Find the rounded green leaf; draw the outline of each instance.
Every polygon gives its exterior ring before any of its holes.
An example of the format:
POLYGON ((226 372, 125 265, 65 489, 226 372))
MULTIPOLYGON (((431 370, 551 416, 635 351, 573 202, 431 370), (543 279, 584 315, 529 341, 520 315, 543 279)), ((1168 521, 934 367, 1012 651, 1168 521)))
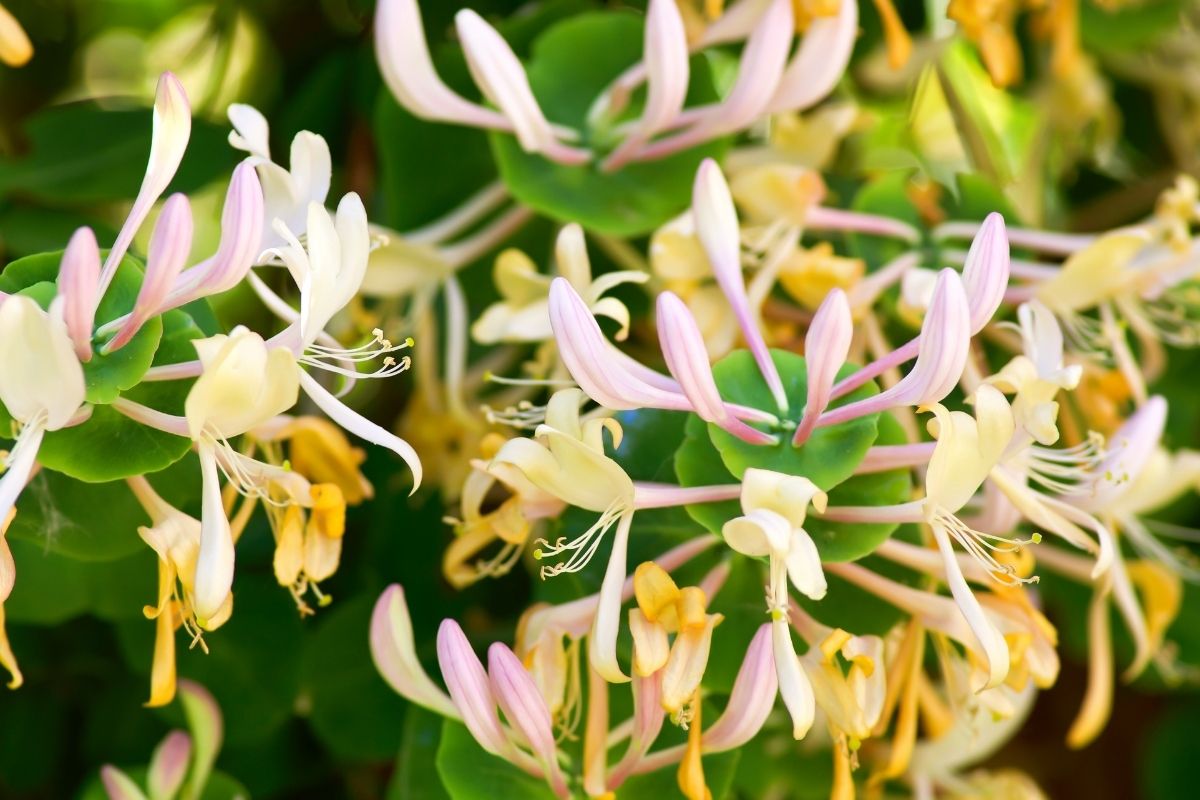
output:
POLYGON ((445 719, 436 758, 436 766, 444 787, 453 800, 493 800, 497 798, 521 798, 525 800, 556 800, 556 796, 545 781, 533 777, 501 758, 484 751, 462 723, 445 719))
MULTIPOLYGON (((519 201, 560 222, 579 222, 592 231, 615 236, 633 236, 648 233, 683 211, 689 204, 693 179, 699 163, 706 157, 720 158, 729 142, 722 138, 653 162, 632 164, 609 174, 601 171, 596 160, 581 166, 558 165, 537 154, 526 153, 511 134, 492 133, 489 140, 502 178, 519 201)), ((531 86, 549 120, 583 132, 578 146, 594 149, 601 158, 615 139, 610 131, 589 127, 587 116, 592 102, 628 67, 642 58, 643 22, 637 15, 609 12, 582 14, 555 24, 535 40, 527 70, 531 86)), ((701 105, 716 99, 707 59, 692 58, 688 105, 701 105)))
MULTIPOLYGON (((791 442, 791 427, 786 425, 776 432, 780 442, 774 445, 754 445, 743 441, 713 424, 708 424, 708 433, 725 466, 739 480, 747 468, 760 468, 808 478, 822 490, 828 491, 849 478, 877 437, 878 414, 871 414, 841 424, 817 428, 803 447, 795 448, 791 442)), ((750 352, 742 350, 732 353, 714 365, 713 372, 722 396, 726 401, 776 413, 776 405, 750 352)), ((780 374, 795 422, 803 410, 806 399, 806 365, 803 357, 783 351, 773 350, 772 357, 780 374)), ((878 393, 874 383, 869 383, 832 403, 834 408, 878 393)), ((839 374, 839 378, 852 373, 856 368, 846 364, 839 374)))

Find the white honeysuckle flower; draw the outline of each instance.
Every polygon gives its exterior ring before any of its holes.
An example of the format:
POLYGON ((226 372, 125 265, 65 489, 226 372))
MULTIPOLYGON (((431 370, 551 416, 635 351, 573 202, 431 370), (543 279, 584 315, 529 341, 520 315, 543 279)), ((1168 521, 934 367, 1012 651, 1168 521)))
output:
POLYGON ((86 392, 84 374, 59 306, 45 312, 32 298, 20 295, 10 295, 0 305, 0 399, 16 427, 16 442, 4 461, 6 470, 0 480, 0 521, 6 520, 32 471, 44 434, 67 426, 77 420, 86 392))
POLYGON ((309 208, 313 204, 324 206, 330 188, 332 169, 330 151, 324 138, 307 130, 297 133, 292 142, 288 170, 271 160, 269 144, 269 124, 257 109, 245 104, 232 104, 226 112, 234 128, 228 136, 231 146, 249 153, 248 160, 257 170, 262 186, 264 201, 263 239, 259 250, 261 259, 270 249, 284 246, 289 243, 275 225, 277 219, 295 237, 303 237, 307 231, 306 223, 311 219, 309 208))
POLYGON ((1055 444, 1059 435, 1057 427, 1058 404, 1054 399, 1061 390, 1071 390, 1077 386, 1082 374, 1082 365, 1063 366, 1063 334, 1052 311, 1039 301, 1033 300, 1018 307, 1018 317, 1024 352, 1014 358, 998 373, 990 378, 988 382, 1006 392, 1017 395, 1013 401, 1013 412, 1021 426, 1034 440, 1043 445, 1055 444))

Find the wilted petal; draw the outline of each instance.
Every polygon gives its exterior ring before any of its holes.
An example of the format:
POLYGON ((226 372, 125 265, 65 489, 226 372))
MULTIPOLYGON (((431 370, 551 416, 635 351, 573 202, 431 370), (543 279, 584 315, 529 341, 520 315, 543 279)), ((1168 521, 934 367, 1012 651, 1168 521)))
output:
POLYGON ((693 212, 697 233, 713 268, 713 273, 734 312, 745 339, 780 410, 787 411, 788 403, 779 374, 749 306, 740 259, 740 234, 737 216, 730 190, 720 169, 714 161, 707 159, 699 167, 693 187, 693 212))

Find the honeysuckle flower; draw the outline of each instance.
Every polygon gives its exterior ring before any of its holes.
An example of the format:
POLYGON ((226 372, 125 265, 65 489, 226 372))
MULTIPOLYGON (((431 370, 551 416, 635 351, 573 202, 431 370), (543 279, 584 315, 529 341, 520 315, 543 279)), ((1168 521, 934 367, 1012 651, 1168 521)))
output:
POLYGON ((33 54, 33 47, 25 31, 15 17, 4 6, 0 5, 0 61, 11 67, 21 67, 31 59, 33 54))
POLYGON ((462 719, 450 697, 428 677, 417 658, 411 620, 402 587, 393 583, 382 593, 373 610, 370 631, 370 648, 376 668, 394 690, 406 698, 444 716, 454 719, 462 719))
POLYGON ((850 739, 846 744, 853 752, 862 740, 870 736, 882 712, 887 689, 884 659, 884 642, 879 636, 855 636, 841 629, 834 629, 821 624, 797 606, 793 604, 789 610, 790 623, 808 644, 808 652, 800 659, 812 685, 817 705, 826 715, 832 728, 850 739), (838 660, 839 654, 849 667, 844 671, 838 660))
POLYGON ((457 588, 462 588, 484 577, 505 574, 518 560, 526 542, 540 520, 552 518, 566 508, 564 501, 534 484, 520 471, 499 463, 493 468, 489 464, 507 440, 501 435, 493 433, 485 436, 481 444, 479 459, 471 460, 472 469, 464 483, 460 500, 460 517, 445 520, 454 525, 455 537, 443 555, 443 572, 449 582, 457 588), (487 512, 483 511, 485 502, 494 488, 501 488, 509 494, 500 504, 487 512), (502 544, 499 553, 486 559, 471 560, 498 539, 502 544))
POLYGON ((239 326, 229 335, 220 334, 194 342, 203 370, 188 394, 185 411, 189 434, 197 443, 203 481, 203 528, 196 574, 195 609, 199 627, 207 628, 229 595, 233 577, 234 549, 232 536, 221 499, 216 448, 230 438, 241 434, 294 406, 298 396, 300 372, 290 351, 284 347, 270 347, 257 335, 239 326))
POLYGON ((105 260, 97 291, 97 297, 103 297, 135 235, 151 210, 154 203, 165 190, 173 177, 183 157, 191 133, 191 111, 188 99, 181 83, 171 72, 164 72, 159 80, 155 97, 151 146, 146 172, 130 212, 105 260))
POLYGON ((5 472, 0 479, 0 519, 6 519, 30 476, 44 435, 79 421, 78 415, 85 400, 84 375, 66 324, 63 319, 61 305, 55 305, 49 312, 42 310, 32 298, 11 294, 0 306, 0 399, 13 422, 16 442, 4 461, 5 472))
POLYGON ((1053 445, 1058 439, 1057 419, 1058 403, 1054 401, 1060 390, 1071 390, 1077 386, 1082 374, 1082 367, 1078 365, 1064 366, 1062 333, 1051 311, 1036 300, 1021 305, 1017 310, 1022 338, 1024 354, 1016 357, 988 381, 1002 390, 1016 395, 1013 404, 1013 412, 1019 423, 1032 438, 1042 445, 1053 445))
POLYGON ((793 738, 802 739, 812 725, 815 711, 813 690, 799 663, 791 636, 787 615, 790 604, 787 587, 789 578, 800 592, 814 599, 822 599, 827 589, 820 558, 814 543, 802 527, 810 502, 819 512, 826 507, 827 496, 806 478, 751 468, 744 473, 741 504, 745 515, 725 523, 722 533, 730 547, 743 554, 754 557, 769 557, 768 605, 772 621, 772 647, 779 689, 793 722, 793 738))
POLYGON ((173 507, 159 496, 144 477, 136 476, 127 481, 134 495, 150 517, 151 525, 140 527, 137 532, 159 557, 157 604, 144 607, 145 616, 156 621, 156 634, 148 706, 161 706, 173 701, 176 689, 175 630, 182 625, 192 644, 207 650, 202 631, 216 629, 230 617, 233 603, 232 594, 226 594, 219 609, 201 627, 196 616, 196 575, 202 535, 201 522, 173 507))
MULTIPOLYGON (((471 334, 476 341, 486 344, 502 342, 542 342, 553 336, 548 307, 552 278, 539 273, 531 260, 520 251, 511 249, 503 252, 495 259, 494 282, 503 299, 487 308, 471 327, 471 334)), ((620 284, 644 282, 648 277, 645 273, 629 270, 608 273, 593 279, 582 230, 577 224, 570 224, 559 232, 556 247, 557 273, 568 280, 594 316, 604 316, 617 322, 620 327, 616 335, 619 341, 627 336, 630 321, 628 309, 616 298, 604 296, 605 292, 620 284)))
POLYGON ((638 607, 629 611, 629 623, 634 642, 633 673, 644 678, 661 671, 659 691, 662 708, 684 724, 696 710, 689 704, 699 685, 707 664, 713 629, 724 619, 721 614, 709 614, 706 610, 708 600, 703 589, 696 587, 679 588, 666 571, 652 562, 644 562, 634 572, 634 590, 638 607), (668 635, 674 633, 674 642, 669 642, 668 635))
POLYGON ((226 112, 233 127, 228 139, 232 146, 249 154, 247 160, 256 170, 263 187, 263 237, 256 260, 273 248, 285 246, 288 242, 273 226, 276 219, 296 237, 304 237, 310 204, 324 205, 330 188, 332 168, 328 145, 322 136, 302 130, 292 139, 288 170, 271 160, 269 143, 269 124, 263 115, 251 105, 231 104, 226 112))

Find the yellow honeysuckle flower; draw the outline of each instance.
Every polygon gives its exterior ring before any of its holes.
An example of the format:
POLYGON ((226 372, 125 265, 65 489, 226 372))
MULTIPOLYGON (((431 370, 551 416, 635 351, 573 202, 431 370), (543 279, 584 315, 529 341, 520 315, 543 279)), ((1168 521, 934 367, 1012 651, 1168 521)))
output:
POLYGON ((634 674, 646 677, 662 669, 662 705, 680 724, 687 724, 695 710, 688 705, 698 688, 707 664, 713 629, 723 620, 723 615, 706 613, 707 599, 703 590, 697 587, 678 588, 667 572, 652 562, 643 562, 634 572, 634 591, 638 607, 630 610, 629 616, 634 642, 634 674), (669 642, 669 634, 675 634, 674 642, 669 642))
POLYGON ((743 210, 746 222, 757 225, 767 225, 781 221, 803 228, 809 209, 819 204, 826 195, 826 187, 819 173, 814 170, 782 163, 774 163, 750 167, 735 173, 730 181, 730 190, 739 208, 743 210))
POLYGON ((703 770, 702 755, 702 744, 701 705, 698 687, 690 699, 690 705, 694 709, 688 727, 688 738, 684 754, 677 772, 677 781, 680 790, 688 800, 712 800, 712 795, 707 786, 703 770))
POLYGON ((1126 564, 1129 577, 1140 593, 1145 619, 1145 624, 1151 649, 1157 653, 1162 648, 1166 633, 1179 614, 1183 597, 1183 587, 1181 577, 1166 565, 1149 559, 1140 559, 1126 564))
POLYGON ((293 470, 314 483, 327 483, 336 485, 340 490, 347 506, 354 506, 375 496, 373 488, 360 470, 366 454, 361 448, 353 446, 340 427, 321 417, 311 416, 288 417, 280 415, 270 427, 261 426, 252 433, 260 441, 288 441, 288 462, 293 470))
POLYGON ((810 248, 799 248, 786 259, 780 269, 779 280, 782 287, 793 298, 807 308, 815 310, 833 288, 849 290, 866 274, 865 262, 860 259, 836 255, 828 242, 822 242, 810 248))
POLYGON ((977 45, 994 84, 999 87, 1008 87, 1020 79, 1022 68, 1020 51, 1014 31, 1017 0, 950 0, 946 12, 948 18, 959 23, 965 36, 977 45))

